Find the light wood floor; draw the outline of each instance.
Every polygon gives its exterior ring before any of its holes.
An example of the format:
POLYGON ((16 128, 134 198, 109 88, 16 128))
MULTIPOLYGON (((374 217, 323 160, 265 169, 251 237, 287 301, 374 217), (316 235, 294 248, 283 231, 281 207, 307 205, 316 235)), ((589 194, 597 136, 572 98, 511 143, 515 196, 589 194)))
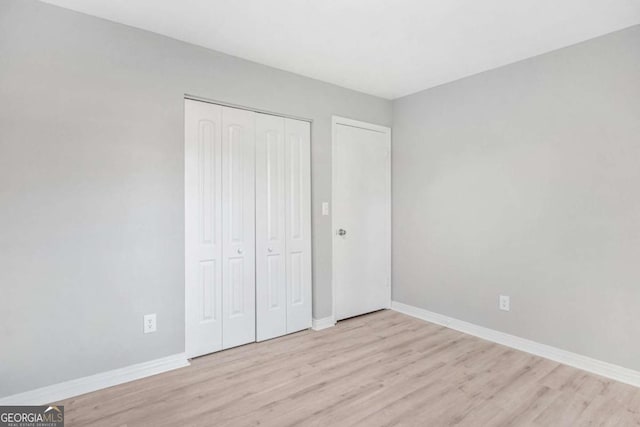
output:
POLYGON ((461 425, 470 426, 567 426, 600 425, 615 426, 640 425, 640 389, 619 383, 391 311, 383 311, 341 322, 335 327, 320 332, 306 331, 258 344, 252 344, 197 359, 188 367, 63 401, 67 426, 281 426, 294 425, 317 426, 375 426, 398 425, 435 426, 461 425))

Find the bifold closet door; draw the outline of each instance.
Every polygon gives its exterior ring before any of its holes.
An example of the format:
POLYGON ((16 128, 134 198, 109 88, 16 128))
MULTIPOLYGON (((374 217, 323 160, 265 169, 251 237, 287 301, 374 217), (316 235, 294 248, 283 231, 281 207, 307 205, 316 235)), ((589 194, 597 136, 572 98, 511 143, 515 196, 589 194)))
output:
POLYGON ((259 340, 267 339, 308 328, 311 324, 311 227, 310 196, 310 123, 196 101, 185 100, 185 214, 186 350, 189 358, 259 340))
POLYGON ((185 339, 187 357, 193 357, 217 351, 222 349, 222 180, 222 107, 202 102, 185 101, 185 297, 186 322, 185 339))
POLYGON ((311 301, 312 297, 311 246, 311 189, 310 166, 310 145, 311 139, 309 122, 290 119, 285 119, 285 170, 286 203, 287 301, 287 334, 311 327, 312 311, 311 301))
POLYGON ((224 349, 255 341, 256 337, 255 332, 255 209, 255 113, 244 110, 222 107, 222 264, 223 300, 222 343, 224 349))
POLYGON ((189 358, 255 341, 255 138, 254 113, 186 99, 185 104, 185 272, 186 290, 185 295, 186 351, 189 358))
POLYGON ((260 341, 311 327, 311 293, 310 188, 310 123, 264 114, 256 114, 256 254, 257 292, 257 340, 260 341))
POLYGON ((256 334, 259 341, 283 335, 287 332, 286 245, 285 228, 286 224, 285 201, 285 169, 284 118, 265 114, 256 114, 256 271, 257 313, 256 334))

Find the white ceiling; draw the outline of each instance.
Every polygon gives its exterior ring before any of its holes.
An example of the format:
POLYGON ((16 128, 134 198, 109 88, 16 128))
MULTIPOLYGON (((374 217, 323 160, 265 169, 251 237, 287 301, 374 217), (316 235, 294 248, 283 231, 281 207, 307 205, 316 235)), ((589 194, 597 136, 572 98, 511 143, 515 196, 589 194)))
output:
POLYGON ((50 3, 165 35, 191 43, 370 94, 392 99, 592 38, 640 23, 640 0, 246 0, 44 0, 50 3))

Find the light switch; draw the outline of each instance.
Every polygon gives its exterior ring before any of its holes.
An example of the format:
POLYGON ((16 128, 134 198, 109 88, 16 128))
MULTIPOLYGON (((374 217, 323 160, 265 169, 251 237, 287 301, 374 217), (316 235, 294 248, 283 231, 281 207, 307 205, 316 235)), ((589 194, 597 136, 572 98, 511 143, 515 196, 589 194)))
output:
POLYGON ((322 205, 322 215, 324 216, 328 216, 329 214, 329 203, 327 202, 323 202, 322 205))

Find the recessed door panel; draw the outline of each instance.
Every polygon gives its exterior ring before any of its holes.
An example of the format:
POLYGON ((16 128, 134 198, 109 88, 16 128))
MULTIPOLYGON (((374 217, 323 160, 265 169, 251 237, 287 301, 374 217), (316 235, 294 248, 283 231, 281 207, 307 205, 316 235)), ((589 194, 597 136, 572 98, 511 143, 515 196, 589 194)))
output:
POLYGON ((304 296, 304 287, 305 283, 304 276, 304 253, 300 252, 292 252, 290 255, 290 275, 289 279, 291 292, 289 297, 291 306, 298 306, 304 304, 305 299, 304 296))
POLYGON ((310 157, 310 124, 299 120, 285 119, 285 193, 286 242, 287 296, 287 329, 288 333, 311 327, 311 254, 310 157))
POLYGON ((244 260, 241 256, 238 258, 230 258, 228 262, 229 267, 228 272, 228 291, 230 304, 228 316, 231 318, 245 316, 246 314, 247 305, 245 300, 244 269, 245 271, 244 260))
MULTIPOLYGON (((277 129, 270 129, 263 135, 266 139, 265 154, 264 162, 266 167, 266 183, 265 181, 266 191, 267 239, 272 242, 282 241, 284 231, 282 226, 283 218, 284 177, 283 134, 277 129)), ((283 121, 277 119, 276 117, 276 121, 283 121)))
POLYGON ((284 311, 284 295, 282 287, 285 277, 283 258, 280 254, 275 255, 267 255, 267 273, 266 277, 268 282, 267 291, 267 297, 265 301, 268 305, 268 310, 271 311, 280 310, 284 311))
POLYGON ((222 219, 223 229, 222 233, 223 247, 222 251, 223 303, 223 349, 255 341, 255 188, 255 132, 253 112, 226 107, 222 107, 222 219))
POLYGON ((285 163, 284 118, 263 114, 256 114, 256 242, 257 340, 260 341, 286 334, 286 260, 285 251, 286 247, 285 230, 286 225, 285 216, 285 163))
POLYGON ((228 175, 226 176, 228 185, 228 203, 229 212, 227 224, 230 228, 231 234, 231 242, 243 244, 243 231, 245 231, 245 226, 243 212, 244 199, 246 195, 244 184, 247 165, 247 160, 244 154, 244 146, 246 143, 243 139, 243 131, 239 125, 232 124, 227 127, 227 133, 228 155, 226 159, 228 162, 228 175))
POLYGON ((215 321, 219 320, 219 312, 218 308, 219 302, 218 293, 219 283, 217 279, 216 268, 216 260, 200 261, 200 274, 198 279, 201 287, 201 312, 197 312, 200 322, 211 321, 215 322, 215 321))
POLYGON ((220 267, 222 254, 221 239, 221 124, 221 107, 206 103, 187 100, 185 104, 185 295, 185 341, 187 356, 194 357, 222 349, 222 273, 220 267))

